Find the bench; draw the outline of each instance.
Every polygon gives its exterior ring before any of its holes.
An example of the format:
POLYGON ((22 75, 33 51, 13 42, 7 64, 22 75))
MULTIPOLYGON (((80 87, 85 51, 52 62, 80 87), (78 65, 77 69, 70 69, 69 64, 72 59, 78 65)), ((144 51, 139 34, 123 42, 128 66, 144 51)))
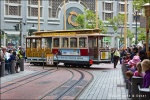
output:
POLYGON ((139 93, 139 100, 150 100, 150 88, 139 88, 142 86, 138 85, 139 93))
POLYGON ((139 94, 138 83, 141 87, 143 82, 143 77, 132 76, 131 82, 131 86, 132 96, 132 100, 136 100, 140 98, 138 96, 139 94))

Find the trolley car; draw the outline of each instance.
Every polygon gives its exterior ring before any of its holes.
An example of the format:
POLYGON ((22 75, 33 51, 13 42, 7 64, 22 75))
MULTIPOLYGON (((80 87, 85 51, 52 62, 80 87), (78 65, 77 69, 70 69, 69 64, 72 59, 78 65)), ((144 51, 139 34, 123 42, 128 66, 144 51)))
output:
POLYGON ((49 65, 56 65, 60 63, 64 63, 65 66, 71 66, 69 65, 76 66, 84 66, 89 67, 93 64, 109 62, 111 62, 111 53, 110 49, 106 47, 106 43, 102 41, 104 37, 111 37, 111 35, 103 34, 99 33, 102 32, 98 29, 88 29, 86 30, 76 30, 50 31, 34 32, 32 36, 30 36, 26 37, 26 57, 27 57, 26 61, 36 65, 37 64, 44 64, 42 63, 49 65))

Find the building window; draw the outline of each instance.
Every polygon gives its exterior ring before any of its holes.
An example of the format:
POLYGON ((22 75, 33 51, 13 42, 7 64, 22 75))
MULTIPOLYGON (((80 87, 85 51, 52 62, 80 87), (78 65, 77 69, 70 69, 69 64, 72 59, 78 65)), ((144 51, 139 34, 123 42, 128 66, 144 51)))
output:
POLYGON ((5 15, 17 16, 21 16, 21 0, 6 0, 5 3, 5 15))
POLYGON ((106 11, 113 11, 113 2, 107 3, 108 2, 103 2, 103 10, 106 11))
POLYGON ((105 10, 108 11, 112 11, 113 7, 113 3, 105 3, 105 10))
POLYGON ((120 12, 124 12, 125 10, 125 5, 123 4, 119 4, 119 10, 120 12))
MULTIPOLYGON (((38 0, 28 0, 28 16, 31 17, 37 17, 38 15, 38 0)), ((42 4, 42 0, 40 0, 40 17, 42 17, 42 6, 41 8, 42 4)))
MULTIPOLYGON (((121 12, 125 12, 125 4, 119 4, 119 11, 121 12)), ((127 13, 128 11, 128 3, 127 5, 127 13)))
POLYGON ((105 13, 104 11, 103 16, 103 20, 107 20, 111 18, 113 18, 113 13, 105 13))

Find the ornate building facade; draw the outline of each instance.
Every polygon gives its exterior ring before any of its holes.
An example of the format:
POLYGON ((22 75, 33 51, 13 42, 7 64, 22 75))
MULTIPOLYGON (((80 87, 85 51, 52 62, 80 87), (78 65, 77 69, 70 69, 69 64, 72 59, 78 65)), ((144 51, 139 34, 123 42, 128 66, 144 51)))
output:
MULTIPOLYGON (((28 34, 29 29, 34 25, 36 29, 38 25, 38 0, 1 0, 0 3, 0 29, 5 31, 5 35, 2 41, 4 41, 2 45, 6 46, 11 44, 12 45, 18 46, 21 40, 21 45, 25 47, 25 39, 28 34), (19 23, 20 23, 21 20, 22 31, 18 30, 16 31, 14 26, 19 23)), ((66 9, 66 29, 71 29, 69 28, 75 27, 76 23, 74 23, 74 20, 77 15, 78 14, 83 13, 85 8, 88 9, 93 10, 95 13, 95 5, 96 1, 94 0, 68 0, 64 1, 66 2, 65 7, 64 5, 63 0, 40 0, 40 30, 48 31, 49 30, 63 30, 64 28, 64 6, 66 9)), ((119 13, 124 13, 124 0, 98 0, 98 14, 100 19, 107 23, 107 18, 112 18, 118 14, 119 13)), ((132 0, 128 0, 127 5, 127 19, 128 17, 127 23, 127 27, 132 30, 134 31, 136 26, 135 27, 134 14, 134 10, 132 6, 132 0)), ((108 33, 106 34, 114 34, 114 32, 111 27, 110 25, 108 28, 108 33)), ((119 45, 112 42, 111 43, 112 47, 116 45, 119 45)), ((118 30, 118 34, 120 34, 120 30, 118 30)))

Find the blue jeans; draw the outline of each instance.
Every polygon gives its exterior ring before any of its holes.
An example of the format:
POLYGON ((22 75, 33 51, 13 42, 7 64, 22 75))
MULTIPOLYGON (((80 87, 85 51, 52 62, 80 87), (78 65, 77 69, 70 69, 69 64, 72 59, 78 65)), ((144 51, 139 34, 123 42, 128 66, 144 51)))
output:
POLYGON ((10 71, 10 62, 7 60, 5 60, 5 71, 6 69, 9 73, 10 71))

